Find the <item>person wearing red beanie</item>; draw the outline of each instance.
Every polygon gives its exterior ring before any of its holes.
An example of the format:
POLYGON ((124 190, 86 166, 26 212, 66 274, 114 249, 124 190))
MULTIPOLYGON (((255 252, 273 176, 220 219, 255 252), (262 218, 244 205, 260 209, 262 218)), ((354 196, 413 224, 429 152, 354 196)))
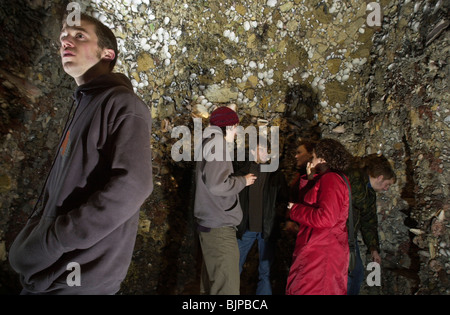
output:
POLYGON ((239 192, 247 186, 253 184, 256 178, 252 173, 244 176, 233 176, 234 171, 229 152, 226 142, 233 142, 239 118, 236 112, 227 107, 220 107, 213 111, 210 117, 211 128, 221 128, 223 137, 216 138, 219 133, 215 132, 212 136, 203 135, 202 148, 203 155, 201 160, 196 162, 196 185, 194 213, 197 223, 197 227, 203 258, 200 293, 215 295, 240 295, 239 251, 236 234, 236 228, 242 220, 242 212, 238 196, 239 192))
POLYGON ((211 113, 210 120, 210 124, 214 126, 222 127, 231 126, 237 125, 239 122, 239 118, 236 112, 230 108, 225 106, 216 109, 211 113))

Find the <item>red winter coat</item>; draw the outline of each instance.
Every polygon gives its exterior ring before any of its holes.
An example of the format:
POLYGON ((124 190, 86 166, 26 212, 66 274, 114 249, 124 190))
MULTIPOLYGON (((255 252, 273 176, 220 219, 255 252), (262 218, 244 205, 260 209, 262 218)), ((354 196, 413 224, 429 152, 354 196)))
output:
POLYGON ((291 266, 287 282, 286 295, 345 295, 347 291, 347 284, 349 257, 348 235, 346 225, 349 206, 349 193, 345 183, 338 173, 327 171, 315 177, 312 183, 304 178, 300 181, 300 200, 304 202, 295 204, 292 208, 290 214, 291 219, 299 223, 300 228, 298 233, 291 266), (307 185, 315 184, 305 193, 301 190, 307 185))

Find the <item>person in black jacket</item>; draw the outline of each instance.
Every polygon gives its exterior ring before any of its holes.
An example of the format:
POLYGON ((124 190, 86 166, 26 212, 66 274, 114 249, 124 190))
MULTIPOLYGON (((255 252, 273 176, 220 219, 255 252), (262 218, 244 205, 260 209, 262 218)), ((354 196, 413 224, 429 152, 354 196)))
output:
POLYGON ((255 157, 255 161, 248 162, 238 173, 253 173, 257 178, 252 186, 248 186, 241 191, 239 195, 243 214, 243 218, 238 228, 237 235, 240 254, 240 260, 239 264, 241 273, 249 251, 252 247, 254 242, 258 240, 259 264, 259 279, 256 292, 257 295, 271 295, 272 291, 270 279, 270 271, 274 256, 277 234, 277 206, 281 202, 287 202, 288 190, 286 181, 284 175, 279 169, 274 172, 261 172, 261 165, 269 160, 266 147, 260 142, 255 151, 250 151, 255 157))

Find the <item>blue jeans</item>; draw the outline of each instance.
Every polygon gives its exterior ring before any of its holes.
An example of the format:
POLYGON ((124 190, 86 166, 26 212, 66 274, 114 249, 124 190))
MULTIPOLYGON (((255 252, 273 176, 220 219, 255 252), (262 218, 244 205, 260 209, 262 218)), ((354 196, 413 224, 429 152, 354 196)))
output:
POLYGON ((356 241, 356 261, 355 268, 349 273, 348 278, 348 287, 347 294, 350 295, 357 295, 359 294, 361 285, 364 279, 365 273, 364 268, 360 254, 358 243, 356 241))
POLYGON ((241 273, 248 254, 255 240, 258 241, 259 263, 258 274, 259 272, 259 280, 257 286, 256 295, 271 295, 272 291, 270 279, 270 272, 274 254, 275 243, 270 241, 265 242, 261 234, 263 233, 247 231, 243 234, 242 239, 238 239, 239 250, 240 254, 239 269, 241 273))

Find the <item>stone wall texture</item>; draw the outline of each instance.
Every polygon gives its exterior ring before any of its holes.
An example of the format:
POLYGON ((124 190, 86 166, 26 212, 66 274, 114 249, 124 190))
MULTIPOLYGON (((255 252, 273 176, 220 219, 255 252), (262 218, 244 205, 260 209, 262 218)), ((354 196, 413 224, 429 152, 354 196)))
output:
MULTIPOLYGON (((327 137, 338 139, 356 156, 381 152, 391 161, 399 180, 388 192, 378 195, 379 229, 382 253, 381 286, 363 286, 362 294, 450 294, 450 235, 449 231, 450 123, 449 88, 450 62, 449 2, 440 0, 381 0, 372 2, 359 0, 264 0, 258 1, 156 0, 78 1, 83 11, 95 16, 112 28, 118 39, 120 53, 116 71, 124 73, 131 79, 136 92, 149 106, 154 121, 152 139, 155 190, 141 209, 141 222, 132 263, 120 294, 198 294, 200 253, 194 228, 192 208, 194 188, 192 174, 194 165, 192 161, 175 162, 171 157, 171 147, 179 138, 171 137, 174 126, 187 126, 193 130, 193 116, 206 120, 216 106, 235 104, 243 127, 262 123, 280 128, 281 166, 288 180, 293 177, 295 139, 327 137)), ((20 289, 17 276, 8 265, 8 248, 30 214, 44 182, 70 106, 74 83, 62 70, 58 53, 58 39, 62 17, 70 1, 21 0, 12 2, 0 1, 0 182, 0 293, 18 293, 20 289)), ((283 235, 279 242, 279 251, 274 267, 274 293, 283 294, 293 243, 292 235, 283 235)), ((251 294, 255 284, 256 261, 249 259, 242 277, 242 293, 251 294)))

